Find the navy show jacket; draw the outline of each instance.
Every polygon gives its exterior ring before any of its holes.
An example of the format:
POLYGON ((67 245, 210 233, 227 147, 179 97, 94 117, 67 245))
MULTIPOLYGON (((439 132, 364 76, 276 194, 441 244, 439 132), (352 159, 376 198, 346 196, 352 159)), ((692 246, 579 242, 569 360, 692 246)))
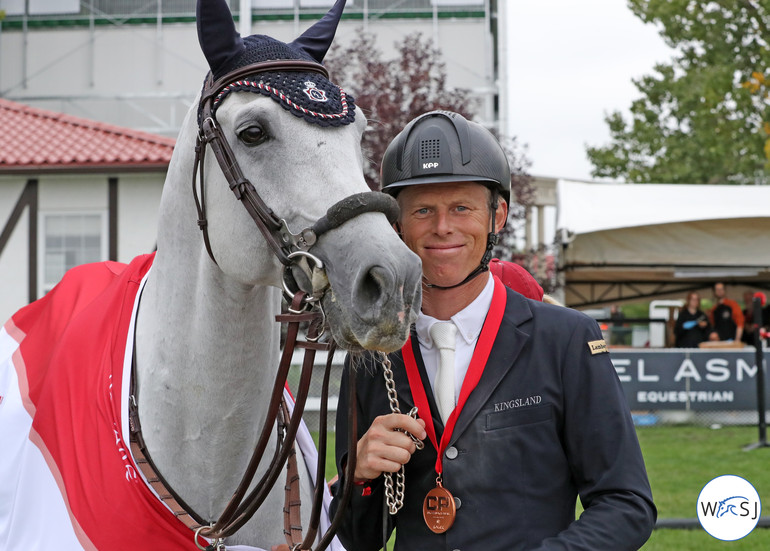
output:
MULTIPOLYGON (((580 312, 527 299, 507 289, 507 303, 501 325, 480 381, 459 416, 443 460, 443 484, 456 497, 457 511, 455 523, 444 535, 429 532, 422 515, 423 498, 435 485, 436 450, 426 437, 424 450, 417 450, 405 467, 405 504, 395 517, 388 516, 387 533, 396 528, 396 551, 458 551, 634 550, 640 548, 650 535, 657 515, 637 437, 622 389, 608 354, 588 344, 603 339, 597 323, 580 312), (585 510, 575 521, 575 506, 578 495, 585 510)), ((349 551, 377 550, 382 546, 383 476, 365 486, 356 486, 338 536, 349 551)), ((358 364, 356 372, 358 430, 359 440, 377 416, 391 413, 380 363, 359 355, 352 360, 358 364)), ((346 458, 347 412, 348 358, 343 376, 337 418, 336 437, 338 473, 346 458)), ((400 350, 390 355, 401 412, 408 412, 414 404, 400 350)), ((411 341, 439 440, 443 426, 437 410, 414 333, 411 341)), ((338 504, 336 495, 332 505, 332 515, 338 504)), ((341 481, 334 487, 335 494, 341 491, 341 481)))

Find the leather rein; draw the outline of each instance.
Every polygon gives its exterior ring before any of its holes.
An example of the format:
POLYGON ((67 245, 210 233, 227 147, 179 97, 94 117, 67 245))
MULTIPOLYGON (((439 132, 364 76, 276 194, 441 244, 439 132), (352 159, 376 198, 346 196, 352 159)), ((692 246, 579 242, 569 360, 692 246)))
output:
MULTIPOLYGON (((215 116, 216 99, 222 90, 231 83, 248 76, 270 71, 315 72, 328 77, 326 69, 321 64, 299 60, 279 60, 257 63, 240 68, 216 80, 208 73, 199 103, 199 132, 196 140, 192 187, 205 246, 210 257, 216 263, 208 236, 205 201, 204 164, 206 148, 210 147, 232 192, 243 204, 278 260, 284 265, 284 289, 289 301, 288 313, 276 316, 276 321, 288 324, 288 333, 272 390, 266 419, 246 471, 222 514, 214 521, 207 521, 195 513, 165 482, 153 464, 143 440, 133 389, 130 415, 132 450, 143 473, 161 498, 194 533, 195 544, 204 551, 220 551, 226 548, 224 540, 245 525, 265 500, 288 460, 289 464, 284 512, 286 541, 292 550, 312 550, 318 531, 323 501, 327 442, 328 388, 335 342, 330 339, 328 343, 319 342, 325 321, 319 302, 328 287, 323 262, 308 251, 324 233, 361 214, 381 211, 392 224, 398 216, 398 206, 393 198, 380 192, 364 192, 347 197, 329 208, 326 214, 311 226, 294 235, 285 220, 278 217, 265 203, 243 172, 215 116), (326 350, 328 354, 322 388, 316 482, 307 534, 301 539, 302 528, 299 524, 299 494, 289 488, 298 488, 295 462, 290 459, 295 452, 294 443, 307 398, 317 350, 326 350), (293 412, 286 423, 287 412, 282 397, 295 348, 305 348, 305 353, 293 412), (249 492, 276 423, 279 433, 275 452, 265 472, 249 492), (302 290, 295 280, 291 270, 298 267, 312 284, 312 289, 302 290), (297 339, 301 323, 309 323, 305 341, 297 339), (212 541, 205 546, 201 545, 201 537, 212 541), (197 174, 200 178, 200 198, 198 192, 197 174)), ((331 542, 352 494, 357 444, 356 419, 355 371, 351 370, 349 391, 348 456, 340 505, 328 529, 314 550, 323 551, 331 542)))
MULTIPOLYGON (((292 550, 312 550, 318 531, 323 502, 327 441, 328 394, 332 360, 335 346, 333 341, 326 343, 316 342, 322 330, 323 316, 317 311, 277 315, 275 321, 288 323, 286 342, 272 390, 265 422, 246 471, 222 514, 215 522, 208 521, 192 510, 164 479, 152 461, 142 436, 136 400, 136 365, 132 370, 129 410, 130 444, 135 461, 150 485, 177 517, 190 529, 197 547, 204 551, 220 551, 226 549, 224 540, 236 532, 253 516, 269 494, 285 465, 289 461, 284 512, 284 531, 287 543, 292 550), (296 464, 294 443, 308 394, 317 350, 328 351, 327 361, 322 385, 316 482, 307 534, 303 540, 299 517, 299 496, 296 464), (295 348, 305 348, 305 353, 293 412, 286 424, 288 413, 282 397, 295 348), (266 471, 251 491, 247 494, 264 455, 273 427, 278 422, 278 439, 276 449, 266 471), (297 339, 301 323, 309 323, 305 341, 297 339), (202 544, 200 536, 210 539, 202 544)), ((356 424, 357 416, 355 407, 349 411, 350 424, 348 432, 348 460, 340 505, 328 529, 319 542, 316 551, 323 551, 331 542, 352 494, 357 442, 356 424)), ((290 307, 295 310, 301 307, 305 292, 299 291, 295 296, 290 307)), ((356 399, 355 385, 350 385, 348 399, 356 399)), ((355 383, 355 373, 351 370, 351 381, 355 383)))

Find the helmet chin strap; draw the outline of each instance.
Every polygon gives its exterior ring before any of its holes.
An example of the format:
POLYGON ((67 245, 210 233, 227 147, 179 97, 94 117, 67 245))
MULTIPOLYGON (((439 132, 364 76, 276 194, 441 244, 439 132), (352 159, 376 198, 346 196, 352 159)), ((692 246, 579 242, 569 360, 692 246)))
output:
POLYGON ((423 278, 423 283, 426 287, 444 290, 454 289, 468 283, 482 273, 488 271, 493 252, 494 247, 498 242, 499 237, 497 233, 490 232, 487 237, 487 247, 479 265, 462 281, 452 286, 442 286, 430 283, 423 278))

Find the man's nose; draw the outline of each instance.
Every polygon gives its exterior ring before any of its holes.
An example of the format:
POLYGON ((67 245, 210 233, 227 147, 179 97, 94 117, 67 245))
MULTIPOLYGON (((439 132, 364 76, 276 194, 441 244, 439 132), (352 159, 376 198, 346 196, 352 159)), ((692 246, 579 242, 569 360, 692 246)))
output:
POLYGON ((449 233, 452 231, 451 221, 448 212, 439 210, 436 214, 435 219, 435 230, 437 234, 442 235, 449 233))

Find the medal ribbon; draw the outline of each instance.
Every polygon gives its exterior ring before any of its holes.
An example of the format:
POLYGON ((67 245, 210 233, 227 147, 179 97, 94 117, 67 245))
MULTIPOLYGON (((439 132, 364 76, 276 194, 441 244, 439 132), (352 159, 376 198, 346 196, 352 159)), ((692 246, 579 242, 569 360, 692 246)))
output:
POLYGON ((458 417, 471 393, 478 384, 490 354, 501 323, 507 300, 505 285, 494 275, 494 290, 491 304, 471 359, 467 373, 462 384, 457 405, 448 418, 440 443, 438 443, 427 396, 423 386, 412 346, 411 335, 403 347, 402 352, 409 384, 415 403, 418 408, 418 415, 426 424, 426 432, 431 442, 438 453, 435 467, 437 474, 442 475, 442 461, 443 453, 449 443, 458 417))

